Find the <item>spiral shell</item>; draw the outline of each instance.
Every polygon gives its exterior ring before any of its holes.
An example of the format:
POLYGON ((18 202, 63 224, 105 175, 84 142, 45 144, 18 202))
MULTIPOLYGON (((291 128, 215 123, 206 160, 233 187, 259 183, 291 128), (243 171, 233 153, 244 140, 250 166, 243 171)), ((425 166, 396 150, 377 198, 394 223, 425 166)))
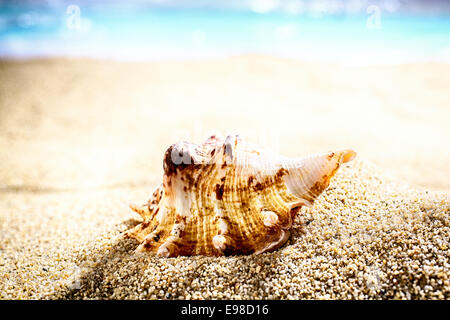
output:
POLYGON ((238 135, 231 135, 224 139, 213 136, 200 145, 182 142, 170 146, 165 153, 163 183, 156 189, 148 202, 142 206, 130 205, 131 208, 142 216, 143 222, 125 233, 126 237, 136 238, 140 243, 136 251, 149 251, 165 257, 185 255, 208 255, 212 256, 259 253, 272 251, 280 247, 288 240, 294 219, 302 205, 310 206, 329 184, 331 178, 342 163, 352 160, 356 154, 351 150, 315 155, 299 159, 287 158, 245 142, 238 135))

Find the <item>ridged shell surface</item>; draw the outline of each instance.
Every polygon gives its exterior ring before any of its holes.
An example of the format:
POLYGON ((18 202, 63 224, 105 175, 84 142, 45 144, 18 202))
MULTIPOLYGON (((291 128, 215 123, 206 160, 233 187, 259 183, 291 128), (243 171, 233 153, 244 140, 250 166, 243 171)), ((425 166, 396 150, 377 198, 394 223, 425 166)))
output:
POLYGON ((163 182, 154 192, 147 203, 141 206, 132 205, 131 208, 142 216, 143 222, 124 234, 141 242, 137 250, 152 252, 165 257, 185 255, 211 255, 211 256, 260 253, 275 250, 284 244, 289 238, 289 230, 299 209, 304 205, 310 206, 329 184, 330 180, 341 164, 354 158, 355 154, 352 150, 347 150, 314 155, 303 158, 289 158, 278 155, 257 146, 244 142, 238 135, 230 135, 225 140, 214 135, 200 145, 182 142, 173 145, 166 151, 163 164, 164 170, 163 182))

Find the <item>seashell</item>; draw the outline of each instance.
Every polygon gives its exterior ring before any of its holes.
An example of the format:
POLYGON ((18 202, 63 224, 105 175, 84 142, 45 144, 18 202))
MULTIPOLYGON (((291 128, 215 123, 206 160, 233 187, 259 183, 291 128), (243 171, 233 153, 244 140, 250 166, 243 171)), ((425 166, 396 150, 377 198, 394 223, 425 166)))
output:
POLYGON ((288 240, 294 219, 302 206, 311 206, 316 198, 325 190, 341 164, 352 160, 356 154, 353 150, 347 150, 309 156, 305 158, 287 158, 246 142, 236 135, 230 135, 225 140, 213 135, 201 145, 182 142, 170 146, 165 153, 163 165, 164 169, 163 183, 155 190, 148 203, 140 206, 130 205, 131 209, 140 214, 143 219, 142 223, 125 232, 125 236, 136 239, 141 243, 136 250, 152 252, 164 257, 198 255, 208 255, 212 256, 259 253, 273 251, 281 246, 288 240))

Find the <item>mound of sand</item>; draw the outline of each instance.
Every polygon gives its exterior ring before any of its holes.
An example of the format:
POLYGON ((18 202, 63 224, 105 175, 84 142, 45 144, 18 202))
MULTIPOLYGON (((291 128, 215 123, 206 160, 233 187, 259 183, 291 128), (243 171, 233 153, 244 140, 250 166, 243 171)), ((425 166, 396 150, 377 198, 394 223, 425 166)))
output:
POLYGON ((309 298, 370 299, 400 298, 407 299, 448 299, 450 295, 449 263, 450 199, 448 194, 415 189, 384 175, 372 165, 356 160, 341 169, 328 188, 317 200, 312 208, 303 208, 296 220, 290 241, 283 247, 275 252, 258 255, 223 257, 190 257, 162 258, 132 253, 139 243, 117 237, 120 232, 138 223, 139 218, 126 209, 124 200, 134 194, 143 196, 151 190, 146 188, 128 188, 77 193, 45 194, 14 194, 0 204, 1 212, 11 211, 15 214, 2 223, 2 263, 0 267, 2 298, 97 299, 299 299, 309 298))

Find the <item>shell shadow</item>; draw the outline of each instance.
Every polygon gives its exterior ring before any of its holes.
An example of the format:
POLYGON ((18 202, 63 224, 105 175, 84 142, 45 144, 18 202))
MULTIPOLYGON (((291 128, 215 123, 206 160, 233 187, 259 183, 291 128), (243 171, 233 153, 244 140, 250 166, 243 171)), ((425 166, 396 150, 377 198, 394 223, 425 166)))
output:
POLYGON ((138 220, 133 218, 130 218, 130 219, 123 221, 121 224, 125 226, 125 229, 123 230, 127 230, 132 228, 136 226, 142 222, 138 220))
MULTIPOLYGON (((59 288, 48 298, 62 300, 93 299, 113 299, 133 296, 138 293, 136 287, 127 287, 127 293, 120 292, 117 296, 115 283, 124 289, 124 281, 111 279, 120 274, 126 277, 134 277, 141 280, 146 278, 145 270, 149 264, 155 266, 167 264, 165 262, 156 260, 145 254, 135 255, 134 250, 140 244, 135 240, 117 236, 108 245, 108 249, 100 248, 93 243, 82 255, 79 260, 86 260, 86 257, 93 257, 95 262, 92 266, 82 269, 76 280, 59 288)), ((285 248, 294 246, 304 234, 305 223, 297 223, 289 239, 283 246, 272 252, 255 255, 233 255, 226 257, 187 257, 182 259, 182 263, 195 265, 191 272, 191 278, 201 277, 203 272, 215 264, 220 265, 220 259, 227 259, 231 274, 240 274, 239 279, 236 278, 234 292, 237 296, 246 294, 240 284, 245 283, 256 292, 263 290, 264 274, 270 274, 270 270, 276 267, 281 263, 285 248), (261 268, 261 274, 251 276, 251 264, 244 261, 253 261, 261 268), (240 261, 245 263, 238 263, 240 261)), ((125 230, 133 227, 140 223, 137 219, 128 219, 119 224, 120 230, 125 230)), ((158 296, 158 299, 170 299, 175 296, 158 296)), ((176 264, 175 260, 166 262, 168 264, 176 264)), ((190 283, 184 290, 191 290, 190 283)))
MULTIPOLYGON (((107 250, 100 250, 93 245, 80 257, 83 261, 88 255, 94 259, 93 266, 81 269, 80 273, 74 276, 75 279, 69 284, 55 290, 48 298, 53 299, 69 300, 94 298, 99 299, 110 299, 113 294, 114 288, 108 288, 106 279, 108 275, 114 274, 115 272, 119 271, 121 266, 119 262, 129 259, 134 254, 134 250, 139 244, 136 240, 125 238, 120 234, 113 236, 114 240, 109 245, 107 250), (98 294, 92 295, 84 295, 91 291, 86 288, 99 288, 100 296, 98 294)), ((125 230, 133 227, 141 223, 135 219, 129 219, 122 222, 120 225, 121 230, 125 230)))

